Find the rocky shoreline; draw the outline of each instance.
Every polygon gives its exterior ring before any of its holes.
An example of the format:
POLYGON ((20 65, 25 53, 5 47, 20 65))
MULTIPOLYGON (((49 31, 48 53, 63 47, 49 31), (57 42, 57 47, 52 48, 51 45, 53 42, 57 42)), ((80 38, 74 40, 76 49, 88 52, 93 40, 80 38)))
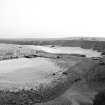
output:
MULTIPOLYGON (((19 47, 13 48, 9 47, 9 49, 8 50, 4 48, 3 51, 0 52, 0 61, 4 60, 13 59, 25 58, 30 59, 38 57, 47 58, 51 59, 51 61, 55 62, 59 67, 63 67, 67 70, 56 73, 54 73, 52 74, 53 78, 52 82, 46 85, 42 84, 41 83, 37 89, 30 88, 32 89, 23 89, 16 91, 5 90, 1 89, 0 92, 0 104, 3 105, 55 105, 54 101, 52 104, 50 103, 49 102, 54 100, 60 97, 65 94, 66 94, 66 91, 72 87, 72 86, 80 81, 85 81, 85 82, 90 90, 95 92, 94 98, 92 99, 91 103, 87 103, 90 105, 93 105, 95 98, 96 94, 97 94, 105 90, 105 85, 103 84, 105 81, 105 70, 104 72, 105 64, 105 58, 98 57, 86 58, 86 56, 85 55, 77 54, 53 54, 41 51, 33 50, 32 49, 19 47), (74 63, 76 64, 72 65, 72 62, 74 63)), ((67 96, 67 102, 68 100, 70 101, 69 103, 70 105, 74 105, 72 101, 71 100, 71 95, 69 100, 67 96)), ((81 103, 80 100, 78 103, 81 103)), ((62 104, 58 104, 56 105, 60 105, 62 104)), ((78 98, 75 100, 76 101, 78 98)), ((64 103, 63 105, 65 105, 64 103)), ((80 104, 76 104, 78 105, 80 104)))

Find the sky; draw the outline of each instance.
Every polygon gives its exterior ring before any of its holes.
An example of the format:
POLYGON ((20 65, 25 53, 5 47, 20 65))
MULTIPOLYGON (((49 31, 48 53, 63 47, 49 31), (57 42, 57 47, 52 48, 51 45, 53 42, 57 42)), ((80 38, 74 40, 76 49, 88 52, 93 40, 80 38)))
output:
POLYGON ((0 38, 47 38, 70 37, 79 37, 77 36, 84 37, 105 37, 105 0, 0 0, 0 38))

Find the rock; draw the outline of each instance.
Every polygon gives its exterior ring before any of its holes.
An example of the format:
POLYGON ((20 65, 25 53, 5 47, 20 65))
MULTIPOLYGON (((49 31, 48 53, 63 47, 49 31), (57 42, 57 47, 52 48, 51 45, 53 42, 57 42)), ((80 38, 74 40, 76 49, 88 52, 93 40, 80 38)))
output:
POLYGON ((60 58, 60 56, 55 57, 58 58, 60 58))
POLYGON ((68 73, 67 72, 63 72, 62 74, 67 75, 68 73))
POLYGON ((52 75, 56 75, 54 72, 52 75))
POLYGON ((101 93, 97 94, 94 100, 93 105, 105 105, 105 92, 99 92, 101 93))
POLYGON ((102 52, 101 55, 105 55, 105 52, 102 52))
POLYGON ((105 62, 101 61, 98 63, 101 65, 105 65, 105 62))

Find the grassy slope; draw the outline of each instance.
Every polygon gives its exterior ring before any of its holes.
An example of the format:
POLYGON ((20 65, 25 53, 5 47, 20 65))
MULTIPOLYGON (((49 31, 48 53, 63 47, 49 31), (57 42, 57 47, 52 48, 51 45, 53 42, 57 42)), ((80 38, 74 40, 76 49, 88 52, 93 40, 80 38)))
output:
MULTIPOLYGON (((67 89, 66 90, 63 94, 53 100, 43 103, 39 104, 34 104, 37 105, 92 105, 94 99, 96 94, 98 93, 96 92, 103 91, 101 90, 105 89, 105 84, 103 84, 105 81, 105 70, 104 72, 105 65, 101 65, 100 66, 99 61, 87 60, 80 60, 79 63, 76 64, 76 66, 71 67, 70 70, 66 71, 69 78, 67 79, 69 80, 71 79, 69 73, 70 75, 72 71, 78 73, 78 76, 80 76, 80 80, 76 81, 72 84, 72 86, 67 89), (99 72, 96 70, 100 70, 99 72)), ((57 65, 60 65, 60 63, 58 62, 59 64, 57 65)))

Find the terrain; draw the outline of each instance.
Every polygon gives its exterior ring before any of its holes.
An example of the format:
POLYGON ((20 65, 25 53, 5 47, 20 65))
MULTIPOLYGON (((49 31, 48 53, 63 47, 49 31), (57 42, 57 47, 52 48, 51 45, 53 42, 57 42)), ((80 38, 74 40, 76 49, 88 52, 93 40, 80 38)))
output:
POLYGON ((83 39, 78 39, 42 39, 25 39, 7 40, 1 39, 0 42, 0 105, 104 105, 105 93, 105 42, 100 40, 95 40, 83 39), (68 49, 67 51, 65 50, 68 49))

